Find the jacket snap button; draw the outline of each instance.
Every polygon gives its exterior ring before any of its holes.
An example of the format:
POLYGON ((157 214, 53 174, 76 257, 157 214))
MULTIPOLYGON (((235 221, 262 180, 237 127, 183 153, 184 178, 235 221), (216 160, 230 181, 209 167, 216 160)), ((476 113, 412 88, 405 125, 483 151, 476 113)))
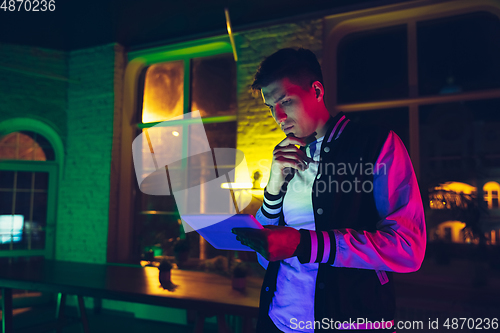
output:
POLYGON ((318 208, 317 211, 317 212, 320 216, 323 212, 323 209, 322 208, 318 208))
POLYGON ((329 147, 325 147, 324 150, 327 154, 330 150, 330 148, 329 147))
POLYGON ((264 290, 269 291, 269 287, 265 287, 267 288, 264 290))
POLYGON ((325 286, 324 283, 319 283, 319 287, 320 289, 324 289, 325 286))

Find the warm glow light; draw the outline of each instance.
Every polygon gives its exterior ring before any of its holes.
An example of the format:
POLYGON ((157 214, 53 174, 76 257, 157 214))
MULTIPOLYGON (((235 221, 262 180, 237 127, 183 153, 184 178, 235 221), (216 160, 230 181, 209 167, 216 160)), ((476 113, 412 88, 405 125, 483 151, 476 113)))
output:
POLYGON ((499 207, 499 202, 500 184, 492 181, 487 183, 483 186, 484 200, 487 204, 489 209, 498 209, 499 207))
POLYGON ((222 183, 221 186, 221 188, 226 189, 252 189, 253 185, 252 183, 222 183))
POLYGON ((179 136, 179 132, 175 131, 173 131, 172 134, 174 136, 179 136))
POLYGON ((458 193, 471 194, 476 191, 476 187, 469 185, 465 183, 457 182, 446 182, 448 183, 441 184, 433 189, 438 190, 452 191, 458 193))
POLYGON ((151 65, 147 70, 145 79, 143 100, 142 117, 142 122, 145 123, 164 121, 183 114, 184 92, 184 65, 183 61, 172 61, 151 65))
POLYGON ((463 222, 459 221, 446 221, 441 223, 440 223, 437 228, 437 234, 441 237, 439 238, 444 238, 445 236, 445 228, 450 228, 451 234, 451 241, 455 243, 462 243, 464 242, 463 231, 462 231, 465 227, 467 225, 463 222))

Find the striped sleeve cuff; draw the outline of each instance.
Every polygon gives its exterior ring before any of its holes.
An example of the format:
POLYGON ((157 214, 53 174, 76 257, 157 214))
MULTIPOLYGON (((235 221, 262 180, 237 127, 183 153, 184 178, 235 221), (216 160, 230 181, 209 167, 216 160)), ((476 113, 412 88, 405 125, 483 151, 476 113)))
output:
POLYGON ((336 251, 336 239, 333 231, 311 231, 313 230, 300 229, 301 239, 299 244, 294 254, 298 257, 299 261, 303 264, 308 263, 326 263, 331 265, 334 263, 336 251))
POLYGON ((264 195, 263 204, 261 210, 264 216, 270 219, 278 218, 280 215, 282 209, 283 201, 283 196, 282 194, 274 195, 268 193, 267 190, 264 190, 264 195))

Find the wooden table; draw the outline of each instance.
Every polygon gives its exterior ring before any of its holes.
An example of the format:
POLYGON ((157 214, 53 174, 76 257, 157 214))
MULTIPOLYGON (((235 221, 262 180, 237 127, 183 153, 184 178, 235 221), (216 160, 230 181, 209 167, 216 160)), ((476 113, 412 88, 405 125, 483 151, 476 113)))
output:
MULTIPOLYGON (((164 290, 160 285, 158 278, 158 269, 154 267, 137 267, 113 265, 80 263, 46 260, 38 262, 24 262, 0 266, 0 285, 2 289, 3 333, 9 333, 13 332, 12 323, 12 289, 21 289, 59 293, 61 295, 78 295, 80 306, 83 306, 83 297, 91 297, 194 310, 203 313, 220 316, 224 314, 242 316, 246 318, 257 317, 260 291, 262 280, 248 278, 246 292, 240 292, 232 289, 230 279, 219 275, 203 272, 172 270, 172 282, 179 286, 173 291, 164 290)), ((85 316, 84 308, 80 308, 83 321, 85 316)), ((62 310, 64 311, 64 300, 62 310)))

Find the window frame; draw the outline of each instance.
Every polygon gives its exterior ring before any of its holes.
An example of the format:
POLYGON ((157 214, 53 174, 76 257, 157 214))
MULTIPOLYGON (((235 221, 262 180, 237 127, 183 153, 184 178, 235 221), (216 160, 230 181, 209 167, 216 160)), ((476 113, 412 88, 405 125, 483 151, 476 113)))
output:
MULTIPOLYGON (((229 53, 233 54, 233 49, 227 36, 218 36, 142 50, 131 51, 127 55, 128 62, 125 71, 123 93, 123 111, 119 125, 114 129, 119 131, 121 136, 118 148, 113 152, 110 203, 108 234, 107 262, 131 263, 132 255, 135 204, 134 199, 135 195, 133 183, 137 181, 134 170, 132 155, 132 143, 136 136, 137 129, 149 128, 162 122, 141 123, 139 116, 142 110, 142 98, 141 87, 145 70, 151 65, 158 63, 182 60, 184 64, 184 91, 183 114, 191 113, 190 88, 190 74, 191 59, 229 53)), ((219 116, 203 118, 203 123, 226 122, 237 121, 237 111, 234 115, 226 116, 219 116)), ((183 130, 184 136, 188 133, 183 130)))
POLYGON ((325 90, 327 90, 326 101, 328 106, 338 111, 351 112, 405 107, 409 108, 409 153, 418 180, 420 175, 419 116, 419 107, 423 105, 448 103, 453 102, 500 98, 500 88, 458 93, 447 95, 418 96, 417 21, 436 19, 479 11, 486 11, 500 18, 500 5, 490 0, 479 0, 473 3, 465 0, 454 0, 437 3, 425 0, 386 6, 325 17, 324 54, 323 59, 336 59, 339 43, 346 36, 352 33, 360 32, 399 25, 406 25, 407 29, 408 65, 408 74, 409 94, 408 98, 345 104, 337 104, 337 63, 333 61, 324 61, 325 90))
POLYGON ((49 175, 49 181, 47 191, 47 220, 45 236, 45 249, 21 250, 8 250, 0 251, 0 257, 42 256, 48 259, 54 259, 55 255, 56 216, 56 211, 57 207, 56 203, 57 197, 57 170, 58 166, 57 163, 46 161, 34 161, 12 160, 3 160, 0 164, 0 171, 16 171, 39 172, 47 172, 49 175))
POLYGON ((0 251, 0 257, 39 256, 43 256, 47 259, 55 259, 56 236, 58 197, 59 190, 58 185, 62 179, 62 173, 64 161, 64 151, 63 144, 59 136, 53 128, 43 122, 29 118, 12 118, 0 123, 0 138, 13 132, 28 131, 35 132, 45 137, 49 142, 54 150, 55 157, 54 161, 7 160, 0 160, 0 170, 39 172, 49 172, 49 180, 47 196, 47 222, 45 240, 45 248, 42 250, 18 250, 0 251))

